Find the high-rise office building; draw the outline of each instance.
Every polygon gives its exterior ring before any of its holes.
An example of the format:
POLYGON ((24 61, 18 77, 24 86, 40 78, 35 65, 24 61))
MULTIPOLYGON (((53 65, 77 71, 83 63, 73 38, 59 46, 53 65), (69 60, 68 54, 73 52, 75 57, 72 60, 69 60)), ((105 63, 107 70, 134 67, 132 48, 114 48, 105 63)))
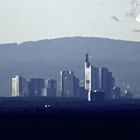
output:
POLYGON ((100 90, 105 93, 105 99, 112 99, 113 97, 113 87, 115 86, 114 77, 112 76, 112 72, 109 72, 108 68, 103 67, 101 68, 100 69, 99 74, 99 78, 100 82, 99 80, 100 90))
POLYGON ((16 76, 12 78, 12 97, 21 97, 28 96, 28 84, 25 78, 21 77, 23 76, 16 75, 16 76))
POLYGON ((107 90, 106 99, 113 99, 113 89, 115 85, 114 84, 114 78, 112 74, 112 72, 108 72, 108 77, 107 86, 107 90))
POLYGON ((85 57, 85 90, 87 90, 88 94, 88 101, 91 101, 91 94, 94 90, 93 85, 93 67, 90 63, 88 58, 88 54, 86 54, 85 57))
POLYGON ((60 72, 61 76, 61 96, 64 97, 75 97, 79 95, 80 97, 79 92, 79 81, 75 76, 73 71, 62 71, 60 72))
POLYGON ((104 67, 102 67, 101 70, 101 88, 104 93, 105 91, 105 95, 107 93, 108 81, 108 69, 104 67))
POLYGON ((47 96, 50 97, 56 97, 57 91, 57 81, 53 79, 49 79, 48 81, 47 79, 47 96))
POLYGON ((93 86, 94 92, 96 89, 96 91, 100 89, 99 86, 99 68, 97 67, 93 67, 93 86))
POLYGON ((73 78, 74 86, 74 92, 73 96, 76 97, 80 97, 80 87, 79 89, 80 85, 80 82, 78 78, 77 79, 75 75, 73 78))
POLYGON ((28 83, 29 92, 29 96, 31 97, 38 96, 42 96, 44 91, 45 86, 44 81, 44 79, 30 79, 29 83, 28 81, 29 85, 28 83))

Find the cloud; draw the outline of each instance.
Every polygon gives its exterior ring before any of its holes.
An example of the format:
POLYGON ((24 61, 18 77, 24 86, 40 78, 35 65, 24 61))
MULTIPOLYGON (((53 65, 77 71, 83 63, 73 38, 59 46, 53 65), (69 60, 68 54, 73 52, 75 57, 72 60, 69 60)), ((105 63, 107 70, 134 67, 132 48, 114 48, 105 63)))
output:
POLYGON ((132 18, 136 18, 136 17, 140 11, 140 0, 131 0, 130 4, 131 8, 129 11, 128 13, 127 11, 127 16, 131 18, 132 16, 132 18))
POLYGON ((136 21, 140 23, 140 14, 136 17, 136 21))
POLYGON ((104 3, 100 3, 100 6, 104 6, 106 4, 104 3))
POLYGON ((140 33, 140 29, 137 29, 133 30, 133 32, 135 32, 140 33))
POLYGON ((116 22, 119 22, 119 18, 115 16, 113 16, 110 18, 116 22))

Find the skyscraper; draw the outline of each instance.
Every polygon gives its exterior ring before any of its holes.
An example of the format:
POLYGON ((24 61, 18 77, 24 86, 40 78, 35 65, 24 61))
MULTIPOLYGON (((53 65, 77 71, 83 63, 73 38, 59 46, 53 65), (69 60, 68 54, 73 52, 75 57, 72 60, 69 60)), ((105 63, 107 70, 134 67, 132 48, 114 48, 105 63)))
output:
POLYGON ((109 72, 108 68, 102 67, 101 69, 100 67, 99 75, 100 83, 99 81, 100 85, 100 90, 104 92, 105 94, 105 99, 113 99, 113 87, 115 86, 114 83, 115 85, 114 81, 114 77, 112 76, 112 72, 109 72))
POLYGON ((115 86, 114 83, 114 79, 112 75, 112 72, 108 72, 108 77, 107 86, 107 90, 106 99, 113 99, 113 87, 115 86))
POLYGON ((74 92, 73 96, 76 97, 80 97, 80 82, 78 78, 77 79, 75 75, 73 78, 74 86, 74 92))
POLYGON ((97 90, 99 90, 99 68, 97 67, 93 67, 93 87, 94 91, 97 90))
POLYGON ((29 96, 31 97, 38 96, 42 96, 43 95, 44 87, 45 89, 44 79, 30 79, 28 87, 29 89, 29 96))
POLYGON ((28 84, 25 78, 21 77, 23 76, 16 75, 16 76, 12 78, 12 97, 19 97, 28 96, 28 84))
POLYGON ((107 92, 108 82, 108 69, 104 67, 102 67, 101 70, 101 88, 104 93, 105 91, 105 95, 106 95, 108 91, 107 92))
POLYGON ((79 81, 75 76, 73 71, 62 71, 60 72, 61 78, 61 96, 64 97, 77 97, 75 96, 79 95, 79 81))
POLYGON ((91 101, 91 93, 92 93, 94 89, 93 88, 93 67, 90 63, 88 58, 88 54, 86 54, 85 57, 85 90, 87 90, 88 94, 88 101, 91 101))
POLYGON ((57 81, 53 79, 49 79, 47 82, 47 96, 50 97, 56 97, 57 89, 57 81))

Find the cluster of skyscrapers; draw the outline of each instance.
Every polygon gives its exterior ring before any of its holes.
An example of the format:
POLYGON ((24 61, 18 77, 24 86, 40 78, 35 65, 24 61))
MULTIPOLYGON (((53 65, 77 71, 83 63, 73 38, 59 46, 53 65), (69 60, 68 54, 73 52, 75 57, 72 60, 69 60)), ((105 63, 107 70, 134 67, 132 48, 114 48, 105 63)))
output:
POLYGON ((85 90, 87 90, 88 94, 88 101, 91 101, 92 97, 96 96, 96 94, 102 94, 100 93, 104 94, 104 98, 107 99, 113 99, 113 88, 115 85, 115 79, 112 75, 112 72, 108 72, 110 71, 106 68, 104 67, 101 68, 95 67, 94 66, 90 64, 88 57, 88 54, 86 54, 85 59, 85 90))
POLYGON ((30 79, 28 82, 24 77, 17 75, 13 78, 12 79, 12 96, 15 97, 33 97, 46 96, 55 97, 57 92, 57 81, 53 79, 50 79, 46 81, 46 84, 44 79, 30 79))
POLYGON ((12 96, 15 97, 24 97, 28 96, 30 97, 43 96, 54 97, 58 96, 65 97, 84 97, 88 99, 88 101, 90 101, 96 99, 102 100, 107 99, 112 99, 115 97, 119 97, 119 93, 117 93, 119 89, 115 88, 115 79, 112 74, 113 73, 108 70, 109 69, 104 67, 100 68, 94 66, 90 64, 88 57, 88 54, 85 55, 85 67, 84 71, 85 75, 84 80, 84 87, 80 86, 80 81, 75 75, 73 71, 61 71, 60 74, 60 80, 58 85, 56 79, 43 80, 45 79, 30 79, 28 82, 24 77, 17 75, 12 78, 12 96), (59 86, 60 92, 58 89, 59 86), (57 93, 59 92, 60 94, 57 93))

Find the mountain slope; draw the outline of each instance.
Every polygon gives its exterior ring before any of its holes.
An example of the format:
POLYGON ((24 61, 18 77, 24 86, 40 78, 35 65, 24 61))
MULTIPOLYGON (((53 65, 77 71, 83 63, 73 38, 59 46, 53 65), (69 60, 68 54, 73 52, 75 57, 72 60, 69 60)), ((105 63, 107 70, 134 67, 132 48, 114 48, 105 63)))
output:
POLYGON ((63 38, 48 40, 33 41, 29 42, 25 42, 21 44, 0 44, 0 86, 1 96, 9 96, 11 91, 11 77, 16 74, 20 74, 28 78, 33 77, 53 78, 59 79, 59 71, 62 70, 72 69, 80 79, 83 79, 84 57, 84 53, 88 52, 90 56, 90 60, 93 65, 100 66, 105 66, 109 68, 114 74, 117 79, 116 81, 123 87, 130 85, 130 90, 134 91, 138 96, 140 89, 139 85, 140 81, 140 75, 139 77, 140 68, 140 42, 123 41, 119 40, 114 40, 102 38, 94 38, 74 37, 69 38, 63 38))

